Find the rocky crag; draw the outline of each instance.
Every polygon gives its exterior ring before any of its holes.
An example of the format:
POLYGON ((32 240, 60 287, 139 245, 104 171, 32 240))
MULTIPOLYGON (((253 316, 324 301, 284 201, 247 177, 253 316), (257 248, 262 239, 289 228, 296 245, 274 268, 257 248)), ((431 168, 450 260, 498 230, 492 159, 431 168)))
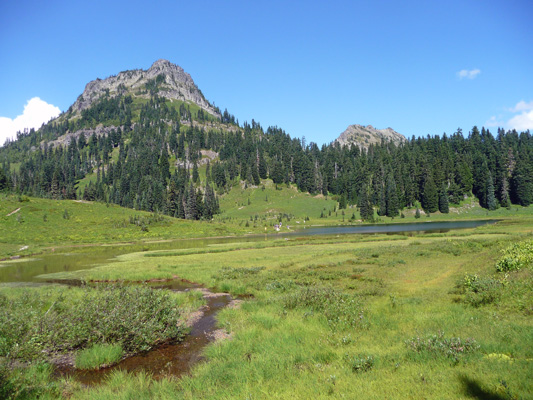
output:
POLYGON ((84 91, 72 106, 69 111, 77 114, 88 108, 104 95, 107 94, 114 96, 121 94, 132 94, 136 96, 143 96, 149 98, 150 94, 147 88, 150 87, 150 82, 157 83, 158 87, 158 96, 174 100, 189 101, 196 104, 206 111, 215 116, 219 116, 217 110, 207 101, 202 93, 198 88, 189 74, 184 71, 180 66, 173 64, 166 60, 159 59, 147 70, 138 69, 125 71, 105 79, 97 79, 92 81, 87 84, 84 91))
POLYGON ((387 142, 391 142, 398 145, 408 140, 405 137, 391 128, 381 129, 377 129, 370 125, 365 126, 356 124, 355 125, 351 125, 335 140, 341 145, 357 144, 362 149, 367 150, 372 144, 379 144, 383 141, 387 142))

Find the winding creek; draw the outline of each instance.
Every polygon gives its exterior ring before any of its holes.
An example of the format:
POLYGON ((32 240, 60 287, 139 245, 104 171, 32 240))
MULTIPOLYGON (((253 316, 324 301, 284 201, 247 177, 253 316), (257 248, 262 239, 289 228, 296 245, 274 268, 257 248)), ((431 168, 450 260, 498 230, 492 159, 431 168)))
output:
MULTIPOLYGON (((389 224, 324 227, 310 227, 304 230, 280 234, 225 238, 174 240, 174 241, 150 242, 92 247, 81 247, 69 253, 56 252, 49 254, 15 260, 8 260, 0 263, 0 284, 22 286, 43 285, 53 283, 80 284, 76 281, 53 281, 45 279, 47 274, 59 272, 70 272, 94 267, 106 263, 112 262, 115 257, 124 254, 143 251, 201 248, 216 244, 251 242, 316 235, 365 234, 416 234, 444 232, 454 229, 474 228, 483 225, 498 222, 495 220, 482 220, 476 221, 432 222, 401 224, 389 224)), ((191 367, 202 359, 202 353, 205 346, 217 338, 216 315, 218 311, 236 302, 227 293, 213 293, 197 284, 175 280, 157 284, 157 289, 178 291, 201 290, 207 303, 200 311, 196 320, 192 323, 190 332, 181 342, 164 344, 146 353, 129 357, 114 366, 94 371, 77 370, 68 363, 59 364, 56 369, 56 374, 73 376, 82 383, 90 385, 98 383, 112 371, 121 369, 132 372, 143 370, 149 372, 156 378, 166 375, 180 376, 189 371, 191 367)))

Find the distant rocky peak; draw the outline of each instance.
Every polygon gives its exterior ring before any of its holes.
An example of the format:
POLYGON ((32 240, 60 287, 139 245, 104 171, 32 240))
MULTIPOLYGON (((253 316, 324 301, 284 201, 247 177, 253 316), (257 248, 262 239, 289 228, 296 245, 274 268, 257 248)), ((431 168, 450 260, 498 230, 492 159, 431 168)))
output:
POLYGON ((355 124, 349 126, 336 140, 339 144, 344 145, 356 144, 361 148, 366 150, 372 145, 380 144, 382 141, 391 142, 397 145, 407 140, 404 136, 389 127, 385 129, 377 129, 370 125, 362 126, 364 125, 355 124))
POLYGON ((189 74, 187 73, 178 65, 170 63, 168 60, 160 59, 155 62, 152 65, 146 72, 147 78, 152 78, 156 77, 161 74, 165 75, 166 83, 170 84, 180 82, 192 85, 194 85, 194 82, 189 74))
POLYGON ((171 63, 170 62, 170 61, 163 59, 159 59, 155 61, 150 68, 150 70, 160 68, 167 68, 176 67, 180 69, 182 68, 178 66, 171 63))

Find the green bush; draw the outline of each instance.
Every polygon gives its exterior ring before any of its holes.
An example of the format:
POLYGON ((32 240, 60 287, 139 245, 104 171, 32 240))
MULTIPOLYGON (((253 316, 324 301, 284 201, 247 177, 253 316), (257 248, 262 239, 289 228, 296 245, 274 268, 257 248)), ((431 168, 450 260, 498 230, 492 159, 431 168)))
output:
POLYGON ((460 356, 477 351, 480 347, 474 339, 470 338, 464 340, 458 337, 444 338, 444 332, 440 332, 437 334, 429 335, 424 338, 417 336, 406 341, 405 343, 409 349, 416 353, 423 353, 438 356, 444 356, 452 359, 456 362, 458 361, 460 356))
POLYGON ((501 290, 504 286, 505 280, 500 280, 489 277, 480 277, 476 274, 472 275, 466 274, 463 280, 462 285, 466 295, 466 302, 476 307, 486 304, 492 303, 500 299, 502 292, 501 290))
POLYGON ((352 355, 346 354, 344 359, 350 367, 353 372, 366 372, 372 370, 374 363, 374 357, 370 355, 362 355, 364 354, 352 355))
POLYGON ((0 298, 0 335, 3 339, 0 343, 0 356, 28 359, 44 356, 48 353, 87 348, 96 343, 122 343, 124 350, 128 352, 146 351, 154 345, 169 339, 180 338, 183 334, 180 313, 174 300, 169 293, 142 286, 100 285, 95 288, 83 287, 68 297, 51 292, 35 292, 27 289, 13 299, 0 298))
POLYGON ((533 240, 530 240, 522 242, 516 243, 508 247, 502 251, 503 255, 496 264, 496 269, 500 272, 515 271, 524 268, 533 269, 533 240))

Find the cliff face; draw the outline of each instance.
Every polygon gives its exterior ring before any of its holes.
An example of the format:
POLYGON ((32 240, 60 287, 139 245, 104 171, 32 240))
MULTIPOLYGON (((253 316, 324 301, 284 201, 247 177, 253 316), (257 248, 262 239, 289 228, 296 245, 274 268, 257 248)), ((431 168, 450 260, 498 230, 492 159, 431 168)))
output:
POLYGON ((205 98, 194 82, 190 75, 183 70, 180 66, 173 64, 166 60, 157 60, 148 70, 135 69, 121 72, 117 75, 109 77, 105 79, 97 79, 92 81, 87 84, 83 93, 78 98, 71 108, 72 112, 77 113, 88 108, 97 100, 107 93, 112 96, 120 94, 129 94, 137 96, 144 96, 149 97, 149 88, 156 83, 158 96, 173 99, 193 102, 212 115, 219 116, 215 109, 205 98))
POLYGON ((354 124, 356 125, 350 125, 335 141, 342 145, 356 144, 361 148, 366 150, 372 144, 379 144, 383 140, 387 142, 391 142, 397 145, 406 141, 407 139, 402 135, 390 128, 382 129, 377 129, 370 125, 365 126, 354 124))

